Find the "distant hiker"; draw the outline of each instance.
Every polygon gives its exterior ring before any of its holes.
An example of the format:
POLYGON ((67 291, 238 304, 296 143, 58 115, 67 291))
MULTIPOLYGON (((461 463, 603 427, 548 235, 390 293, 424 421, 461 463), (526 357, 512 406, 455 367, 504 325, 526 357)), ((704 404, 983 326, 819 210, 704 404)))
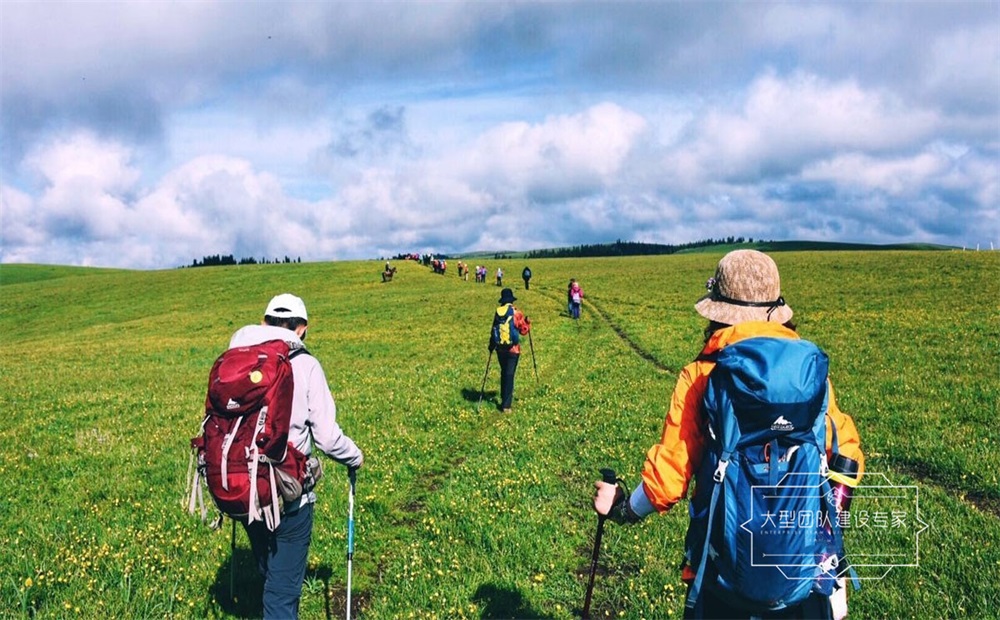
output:
MULTIPOLYGON (((231 338, 230 349, 254 345, 273 340, 286 341, 292 351, 303 351, 291 358, 294 386, 288 442, 308 457, 313 447, 349 469, 359 469, 363 462, 363 454, 354 442, 343 433, 336 420, 336 406, 323 370, 318 360, 306 351, 303 343, 308 331, 307 313, 304 303, 299 297, 286 293, 273 297, 267 306, 262 323, 241 328, 231 338)), ((264 578, 263 615, 265 619, 284 619, 297 617, 312 531, 315 493, 310 491, 303 494, 299 502, 284 507, 279 526, 272 532, 260 521, 244 524, 259 571, 264 578)))
POLYGON ((583 297, 583 291, 579 283, 574 279, 571 278, 568 291, 568 303, 570 315, 573 319, 580 319, 580 309, 583 297))
POLYGON ((522 272, 522 277, 525 286, 525 290, 529 290, 530 286, 530 280, 532 276, 532 273, 529 267, 525 266, 524 270, 522 272))
POLYGON ((502 281, 503 277, 503 273, 502 268, 498 267, 496 273, 496 286, 498 287, 502 287, 503 285, 502 281))
POLYGON ((387 282, 391 281, 396 271, 396 268, 391 266, 389 261, 386 261, 384 270, 382 273, 382 281, 387 282))
POLYGON ((515 375, 520 353, 520 336, 527 335, 531 328, 530 320, 512 304, 516 300, 510 287, 503 289, 493 317, 488 348, 490 352, 496 351, 498 363, 501 371, 500 388, 500 409, 502 413, 510 413, 512 404, 515 375))
MULTIPOLYGON (((686 617, 723 618, 833 618, 831 594, 847 596, 841 578, 843 549, 836 511, 826 487, 827 463, 852 462, 854 485, 860 479, 864 464, 859 435, 852 418, 840 411, 827 376, 828 358, 817 346, 799 338, 791 321, 792 311, 782 298, 778 270, 771 257, 753 250, 736 250, 723 257, 708 284, 709 292, 694 307, 708 322, 704 346, 697 358, 682 369, 672 396, 660 440, 647 453, 640 482, 630 494, 615 484, 597 481, 594 509, 619 524, 634 523, 654 512, 665 512, 686 496, 691 478, 696 478, 682 579, 689 584, 686 617), (821 492, 805 493, 794 490, 814 487, 821 492)), ((845 597, 838 617, 847 613, 845 597)))

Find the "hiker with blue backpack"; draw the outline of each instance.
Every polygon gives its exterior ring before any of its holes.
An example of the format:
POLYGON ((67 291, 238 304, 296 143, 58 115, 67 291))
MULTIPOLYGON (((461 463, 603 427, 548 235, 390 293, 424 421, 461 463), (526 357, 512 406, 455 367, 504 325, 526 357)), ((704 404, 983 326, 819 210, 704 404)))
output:
POLYGON ((495 350, 501 373, 500 382, 500 412, 507 414, 511 412, 515 378, 520 352, 520 337, 529 334, 531 327, 530 320, 512 304, 517 300, 510 288, 504 288, 498 301, 498 306, 494 312, 488 347, 491 355, 495 350))
POLYGON ((653 512, 665 512, 686 496, 692 477, 698 481, 690 505, 682 578, 689 586, 685 612, 687 618, 831 618, 846 615, 845 577, 852 572, 847 562, 829 475, 829 463, 854 464, 845 480, 856 486, 865 467, 859 436, 852 418, 839 410, 828 377, 827 354, 795 333, 791 310, 782 297, 777 266, 769 256, 753 250, 736 250, 723 257, 706 287, 710 290, 694 307, 708 322, 702 352, 679 373, 659 442, 647 452, 640 483, 629 493, 615 482, 597 481, 594 505, 601 525, 606 518, 620 524, 636 523, 653 512))

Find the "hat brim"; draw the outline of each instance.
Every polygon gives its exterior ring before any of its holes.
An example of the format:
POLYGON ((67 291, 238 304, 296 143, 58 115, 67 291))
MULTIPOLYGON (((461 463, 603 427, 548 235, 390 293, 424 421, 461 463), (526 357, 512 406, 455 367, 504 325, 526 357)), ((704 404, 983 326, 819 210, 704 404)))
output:
POLYGON ((767 307, 758 307, 740 306, 712 299, 709 293, 695 304, 696 311, 702 316, 712 321, 729 325, 733 325, 753 321, 770 322, 783 324, 790 320, 793 315, 792 309, 787 305, 777 306, 773 310, 767 307))

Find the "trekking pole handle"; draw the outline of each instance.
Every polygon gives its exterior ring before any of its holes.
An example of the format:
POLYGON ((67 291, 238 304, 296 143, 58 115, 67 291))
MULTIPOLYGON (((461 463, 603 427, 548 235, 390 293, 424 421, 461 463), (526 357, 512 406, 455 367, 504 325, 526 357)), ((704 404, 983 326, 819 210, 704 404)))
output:
POLYGON ((350 486, 349 504, 347 552, 349 565, 352 559, 354 550, 354 537, 355 533, 354 512, 355 488, 357 468, 348 468, 348 475, 350 486))

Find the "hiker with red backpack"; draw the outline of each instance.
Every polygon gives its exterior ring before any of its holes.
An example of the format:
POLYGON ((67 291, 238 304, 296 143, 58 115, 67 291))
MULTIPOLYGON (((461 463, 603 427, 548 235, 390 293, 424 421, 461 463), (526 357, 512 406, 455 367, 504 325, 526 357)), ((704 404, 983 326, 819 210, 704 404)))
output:
POLYGON ((701 355, 682 369, 672 396, 660 440, 647 453, 640 482, 630 494, 615 482, 597 480, 594 504, 601 525, 606 518, 621 524, 635 523, 655 512, 665 512, 686 496, 691 479, 696 477, 682 578, 689 586, 685 618, 833 618, 831 597, 844 599, 838 617, 846 613, 845 575, 853 572, 847 563, 829 476, 831 463, 854 463, 850 482, 856 486, 865 467, 859 436, 852 418, 839 410, 827 376, 828 358, 817 346, 799 338, 791 321, 792 311, 781 295, 778 268, 769 256, 753 250, 736 250, 723 257, 708 284, 709 292, 694 307, 708 321, 701 355))
POLYGON ((336 406, 320 363, 303 347, 309 325, 305 306, 301 298, 285 292, 269 300, 261 325, 248 325, 235 332, 226 351, 216 363, 211 376, 202 436, 192 440, 212 496, 220 510, 242 523, 248 535, 259 570, 264 579, 263 616, 267 619, 296 618, 307 563, 316 497, 312 487, 322 474, 319 460, 311 456, 314 447, 353 472, 363 465, 363 453, 336 422, 336 406), (255 386, 267 393, 254 393, 255 386), (228 391, 218 386, 233 386, 228 391))

